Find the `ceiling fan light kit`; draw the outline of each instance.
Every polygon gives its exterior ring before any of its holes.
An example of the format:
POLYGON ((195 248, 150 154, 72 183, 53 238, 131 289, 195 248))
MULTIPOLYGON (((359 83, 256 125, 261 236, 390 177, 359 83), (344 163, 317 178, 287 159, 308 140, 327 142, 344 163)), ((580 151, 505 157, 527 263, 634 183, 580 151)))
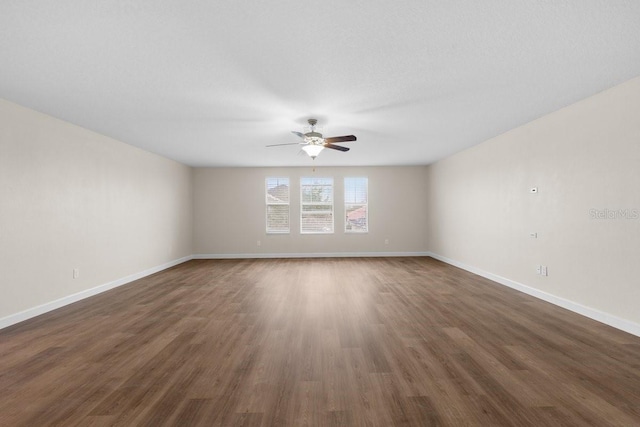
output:
POLYGON ((324 149, 323 145, 310 144, 302 147, 302 151, 303 150, 313 159, 315 159, 320 152, 324 149))
POLYGON ((302 139, 302 142, 296 143, 278 144, 268 145, 268 147, 287 145, 303 145, 302 150, 310 156, 314 160, 324 148, 328 148, 344 152, 349 151, 349 148, 333 144, 336 142, 350 142, 358 140, 354 135, 350 135, 337 137, 324 138, 322 134, 316 131, 315 127, 317 123, 317 119, 309 118, 308 122, 310 126, 310 132, 304 133, 293 131, 291 132, 293 133, 302 139))

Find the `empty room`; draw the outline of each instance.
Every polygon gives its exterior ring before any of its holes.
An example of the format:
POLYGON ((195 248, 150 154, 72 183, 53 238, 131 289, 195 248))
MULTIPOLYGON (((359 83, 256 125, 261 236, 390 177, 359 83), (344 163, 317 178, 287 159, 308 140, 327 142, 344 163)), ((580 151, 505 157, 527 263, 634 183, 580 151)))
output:
POLYGON ((546 1, 262 2, 33 0, 0 2, 0 426, 640 426, 640 2, 627 0, 546 1))

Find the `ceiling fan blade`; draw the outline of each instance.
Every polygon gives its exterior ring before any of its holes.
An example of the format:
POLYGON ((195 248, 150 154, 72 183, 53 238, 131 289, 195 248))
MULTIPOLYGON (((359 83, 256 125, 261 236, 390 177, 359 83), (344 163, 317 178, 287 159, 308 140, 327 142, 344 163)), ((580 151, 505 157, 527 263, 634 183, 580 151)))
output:
POLYGON ((356 136, 352 135, 348 135, 346 136, 345 136, 325 138, 325 142, 328 143, 344 142, 355 141, 357 140, 356 136))
POLYGON ((325 143, 324 146, 326 148, 334 149, 339 151, 346 152, 350 150, 350 148, 340 146, 331 144, 329 143, 325 143))
POLYGON ((300 137, 300 138, 304 138, 305 136, 304 134, 300 132, 292 131, 292 133, 300 137))
POLYGON ((278 144, 266 145, 265 147, 283 146, 290 145, 299 145, 303 143, 296 142, 294 143, 286 143, 278 144))

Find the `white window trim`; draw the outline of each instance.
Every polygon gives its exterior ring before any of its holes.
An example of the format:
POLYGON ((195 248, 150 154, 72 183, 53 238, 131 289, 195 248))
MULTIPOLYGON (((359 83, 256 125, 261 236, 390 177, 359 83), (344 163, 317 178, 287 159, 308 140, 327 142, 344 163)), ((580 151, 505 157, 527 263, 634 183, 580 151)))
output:
POLYGON ((266 234, 290 234, 291 226, 291 181, 289 177, 266 177, 265 180, 265 228, 266 234), (286 205, 288 207, 287 211, 288 217, 288 229, 285 231, 269 231, 268 208, 270 205, 275 206, 282 206, 286 205), (268 203, 268 181, 272 179, 278 179, 287 180, 288 184, 289 198, 289 203, 268 203))
POLYGON ((369 211, 369 201, 368 182, 369 184, 368 176, 351 176, 343 178, 343 190, 344 212, 344 234, 365 234, 369 233, 369 218, 370 220, 369 211), (366 178, 366 185, 367 203, 348 203, 344 200, 344 196, 347 192, 346 183, 347 179, 351 179, 355 178, 366 178), (346 213, 349 206, 353 206, 355 205, 362 205, 366 206, 367 218, 366 227, 366 231, 359 231, 347 230, 347 223, 346 213))
POLYGON ((300 177, 300 213, 299 217, 300 223, 300 234, 310 235, 327 234, 335 234, 335 182, 333 177, 300 177), (331 213, 332 221, 332 231, 303 231, 303 222, 302 218, 303 214, 303 205, 329 205, 329 203, 315 202, 308 202, 306 204, 303 200, 303 190, 304 186, 302 182, 306 179, 327 179, 331 180, 332 195, 331 210, 315 212, 316 213, 331 213))

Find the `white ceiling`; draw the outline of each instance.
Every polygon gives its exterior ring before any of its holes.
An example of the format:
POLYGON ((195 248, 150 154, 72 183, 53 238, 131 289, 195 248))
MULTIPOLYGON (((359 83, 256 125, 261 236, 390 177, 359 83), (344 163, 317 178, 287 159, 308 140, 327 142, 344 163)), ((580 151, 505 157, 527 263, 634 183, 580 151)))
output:
POLYGON ((59 0, 0 1, 0 97, 193 166, 307 166, 312 162, 294 146, 268 148, 264 145, 298 141, 289 131, 300 131, 308 117, 317 117, 326 137, 355 133, 358 138, 348 154, 326 149, 316 160, 315 165, 397 165, 430 163, 629 79, 640 75, 640 1, 592 0, 524 1, 502 0, 313 1, 289 0, 272 1, 204 0, 199 1, 59 0))

